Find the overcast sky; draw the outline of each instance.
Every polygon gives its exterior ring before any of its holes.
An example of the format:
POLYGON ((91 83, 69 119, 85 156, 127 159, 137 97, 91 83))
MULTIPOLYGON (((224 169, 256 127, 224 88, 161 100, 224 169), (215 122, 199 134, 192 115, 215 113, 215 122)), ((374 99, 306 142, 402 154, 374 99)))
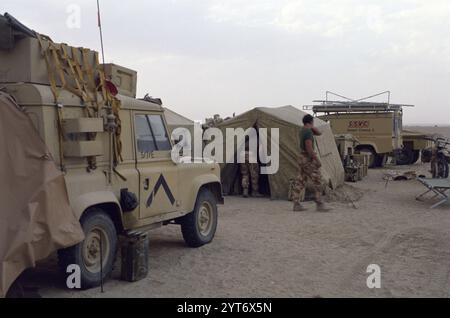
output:
MULTIPOLYGON (((415 104, 415 108, 405 110, 405 122, 411 124, 450 124, 450 0, 328 0, 127 0, 101 0, 106 60, 138 71, 138 93, 141 97, 146 93, 162 98, 165 105, 193 119, 201 120, 216 113, 226 116, 258 106, 274 106, 293 105, 300 108, 315 99, 323 99, 326 89, 356 98, 391 89, 393 102, 415 104)), ((2 0, 1 10, 10 13, 35 30, 48 35, 58 42, 99 49, 95 0, 13 0, 2 0), (81 28, 67 28, 69 4, 78 4, 81 10, 81 28)))

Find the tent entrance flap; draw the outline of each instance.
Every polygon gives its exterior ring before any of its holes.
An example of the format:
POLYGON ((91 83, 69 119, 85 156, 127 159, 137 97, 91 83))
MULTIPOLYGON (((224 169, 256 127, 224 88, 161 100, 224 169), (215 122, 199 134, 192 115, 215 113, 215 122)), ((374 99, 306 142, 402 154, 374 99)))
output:
MULTIPOLYGON (((242 179, 242 175, 241 171, 240 164, 227 164, 222 171, 222 183, 223 191, 224 195, 230 196, 243 195, 242 179)), ((258 188, 260 194, 270 197, 271 195, 270 184, 268 175, 259 174, 258 188)), ((253 192, 252 186, 250 181, 250 193, 254 193, 253 192)))
MULTIPOLYGON (((259 155, 260 151, 259 126, 256 121, 252 124, 246 123, 246 127, 255 129, 256 133, 256 140, 250 140, 250 137, 246 136, 244 141, 243 139, 239 145, 239 141, 236 142, 236 137, 227 135, 227 142, 233 142, 235 146, 234 151, 232 155, 226 154, 229 162, 234 162, 221 165, 223 166, 221 175, 222 177, 222 184, 224 195, 243 195, 242 176, 242 164, 240 164, 238 159, 242 151, 248 150, 248 145, 251 145, 253 141, 256 145, 256 150, 258 165, 258 192, 265 196, 270 196, 271 194, 269 179, 268 175, 261 174, 261 167, 265 165, 261 163, 259 155)), ((250 193, 254 193, 256 189, 253 189, 251 179, 249 189, 250 193)), ((224 146, 224 147, 226 151, 226 146, 224 146)))

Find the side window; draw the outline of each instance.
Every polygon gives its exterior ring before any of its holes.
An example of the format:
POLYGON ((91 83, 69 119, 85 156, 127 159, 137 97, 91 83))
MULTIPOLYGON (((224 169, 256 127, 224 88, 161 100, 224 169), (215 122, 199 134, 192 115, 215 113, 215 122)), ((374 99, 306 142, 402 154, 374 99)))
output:
POLYGON ((150 115, 148 116, 150 123, 154 136, 157 145, 157 149, 161 151, 167 151, 172 149, 168 136, 166 128, 162 119, 162 116, 158 115, 150 115))
POLYGON ((143 154, 147 154, 151 153, 155 151, 168 151, 172 149, 168 136, 167 131, 161 116, 159 115, 136 115, 135 120, 136 132, 137 148, 139 153, 143 154))
POLYGON ((138 152, 142 154, 149 153, 153 152, 153 151, 157 150, 155 141, 152 134, 148 120, 146 115, 136 115, 135 119, 136 133, 137 146, 138 152))

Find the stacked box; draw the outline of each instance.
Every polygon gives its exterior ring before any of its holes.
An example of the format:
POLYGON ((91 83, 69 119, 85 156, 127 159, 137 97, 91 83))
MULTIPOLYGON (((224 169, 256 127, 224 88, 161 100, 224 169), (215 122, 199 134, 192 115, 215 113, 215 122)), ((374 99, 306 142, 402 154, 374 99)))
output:
MULTIPOLYGON (((41 52, 40 44, 38 39, 29 37, 17 41, 12 50, 0 50, 0 83, 16 83, 21 82, 45 85, 50 85, 49 76, 46 62, 44 57, 41 52)), ((88 50, 87 57, 87 65, 85 65, 81 51, 77 49, 75 55, 75 60, 84 68, 89 68, 94 71, 98 63, 95 51, 88 50)), ((61 87, 62 85, 57 71, 54 67, 54 61, 53 57, 50 59, 51 69, 55 76, 57 86, 61 87)), ((67 83, 71 87, 76 87, 74 79, 66 75, 67 83)), ((66 46, 69 57, 73 57, 72 47, 66 46)), ((49 42, 43 40, 44 49, 48 48, 49 42)), ((93 90, 95 83, 89 83, 89 88, 93 90)), ((61 44, 54 44, 58 47, 61 47, 61 44)))
POLYGON ((353 156, 354 160, 361 166, 362 174, 363 177, 365 177, 368 175, 369 157, 371 155, 367 154, 356 154, 354 155, 353 156))
POLYGON ((137 72, 133 70, 120 66, 113 64, 104 64, 103 66, 105 74, 107 79, 111 80, 111 81, 118 89, 119 94, 129 97, 136 98, 137 86, 137 72))

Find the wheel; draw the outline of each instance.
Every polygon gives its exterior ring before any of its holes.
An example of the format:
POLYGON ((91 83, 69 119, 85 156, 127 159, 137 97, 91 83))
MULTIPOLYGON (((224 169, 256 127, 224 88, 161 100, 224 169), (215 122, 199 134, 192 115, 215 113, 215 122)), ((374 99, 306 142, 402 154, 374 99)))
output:
POLYGON ((118 245, 118 240, 115 225, 107 213, 100 209, 94 208, 86 211, 80 221, 85 234, 85 240, 77 245, 58 252, 59 258, 59 263, 62 269, 65 273, 68 266, 74 264, 80 266, 81 276, 81 288, 84 289, 100 286, 101 282, 100 274, 101 270, 100 265, 102 259, 102 280, 106 279, 112 272, 118 245), (102 257, 99 251, 102 250, 102 257))
POLYGON ((387 162, 388 156, 386 154, 382 154, 380 155, 376 155, 375 163, 375 167, 379 167, 381 168, 385 167, 385 166, 387 162))
POLYGON ((376 152, 370 147, 362 147, 358 149, 361 154, 369 155, 369 162, 368 164, 369 168, 373 168, 377 167, 377 158, 378 156, 376 152))
POLYGON ((17 299, 25 298, 25 292, 23 286, 17 279, 9 289, 6 295, 6 298, 17 299))
POLYGON ((441 163, 442 167, 441 169, 442 173, 442 178, 447 179, 449 176, 449 165, 447 161, 445 161, 441 163))
POLYGON ((218 219, 217 204, 216 199, 212 192, 206 189, 202 189, 199 194, 195 206, 194 211, 185 216, 181 220, 181 228, 184 240, 189 247, 197 248, 210 243, 214 238, 217 227, 218 219))
POLYGON ((418 158, 414 161, 414 158, 415 154, 413 150, 409 148, 407 148, 400 150, 396 159, 396 164, 399 165, 409 165, 414 163, 418 158))
POLYGON ((443 179, 447 179, 449 176, 449 165, 446 159, 444 158, 439 158, 433 162, 432 163, 432 174, 433 178, 443 179))

